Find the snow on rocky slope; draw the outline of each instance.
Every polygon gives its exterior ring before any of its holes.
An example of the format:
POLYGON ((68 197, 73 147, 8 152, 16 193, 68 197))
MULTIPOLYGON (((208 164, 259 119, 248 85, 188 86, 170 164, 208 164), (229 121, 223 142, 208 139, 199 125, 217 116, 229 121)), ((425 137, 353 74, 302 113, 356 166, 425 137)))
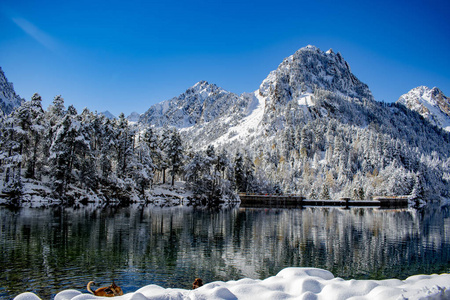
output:
POLYGON ((14 88, 12 83, 7 80, 3 71, 0 66, 0 110, 6 115, 10 113, 15 108, 20 106, 25 100, 15 93, 14 88))
POLYGON ((277 69, 271 72, 267 78, 262 83, 259 90, 260 94, 271 99, 271 103, 267 103, 266 110, 270 110, 274 105, 285 104, 292 100, 299 100, 316 89, 321 89, 348 97, 365 98, 372 100, 373 97, 367 85, 358 80, 352 73, 350 67, 340 53, 335 54, 331 49, 325 53, 316 47, 310 45, 302 48, 292 55, 284 59, 277 69))
POLYGON ((434 125, 442 128, 447 131, 450 131, 450 99, 444 95, 442 91, 435 87, 431 89, 425 86, 420 86, 413 89, 399 98, 397 102, 404 105, 410 109, 417 112, 434 125))
POLYGON ((227 133, 221 136, 215 140, 214 144, 218 145, 222 144, 226 142, 232 142, 236 140, 240 140, 247 139, 252 136, 258 133, 258 128, 262 120, 264 114, 266 98, 260 95, 258 91, 257 91, 252 94, 251 101, 249 101, 249 105, 246 116, 242 120, 242 121, 233 126, 228 129, 227 133))

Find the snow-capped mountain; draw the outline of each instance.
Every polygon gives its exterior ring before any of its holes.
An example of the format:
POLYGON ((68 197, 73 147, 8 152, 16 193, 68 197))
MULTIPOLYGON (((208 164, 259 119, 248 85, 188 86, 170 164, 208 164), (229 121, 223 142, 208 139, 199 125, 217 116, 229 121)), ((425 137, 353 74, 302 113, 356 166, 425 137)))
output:
POLYGON ((397 102, 404 105, 408 108, 419 113, 432 124, 448 131, 450 131, 450 99, 444 95, 442 91, 435 87, 431 89, 425 86, 420 86, 413 89, 399 98, 397 102))
POLYGON ((259 87, 258 94, 265 104, 263 122, 266 126, 266 131, 276 132, 290 126, 294 126, 296 122, 307 122, 316 118, 325 117, 336 117, 342 120, 351 120, 364 127, 369 121, 364 115, 357 111, 363 110, 374 104, 373 96, 367 85, 361 82, 351 71, 350 67, 339 52, 335 54, 332 49, 324 52, 314 46, 309 45, 300 49, 296 53, 284 59, 277 69, 271 72, 259 87))
POLYGON ((12 83, 8 81, 3 71, 0 66, 0 110, 6 115, 12 112, 15 108, 20 106, 25 100, 15 93, 14 88, 12 83))
POLYGON ((116 115, 115 117, 111 112, 107 111, 106 111, 99 113, 103 115, 107 118, 112 119, 116 119, 116 115))
POLYGON ((331 49, 324 53, 324 52, 314 46, 310 45, 299 50, 294 54, 284 59, 277 69, 271 72, 267 78, 262 83, 259 90, 261 96, 269 98, 271 103, 267 103, 266 110, 272 109, 274 105, 280 103, 285 104, 292 100, 297 100, 301 105, 311 93, 318 88, 349 97, 374 99, 367 85, 358 80, 352 73, 349 66, 340 53, 335 54, 331 49))
POLYGON ((128 117, 127 115, 127 119, 129 122, 136 123, 138 122, 140 118, 140 114, 136 112, 132 112, 128 117))

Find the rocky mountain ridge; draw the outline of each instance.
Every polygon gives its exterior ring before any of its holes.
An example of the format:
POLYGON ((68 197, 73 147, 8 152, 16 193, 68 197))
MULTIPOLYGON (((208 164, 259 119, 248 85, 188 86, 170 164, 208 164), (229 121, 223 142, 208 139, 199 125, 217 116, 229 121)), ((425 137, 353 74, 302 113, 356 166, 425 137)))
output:
POLYGON ((16 93, 14 89, 13 83, 9 82, 8 81, 3 71, 0 66, 0 109, 3 113, 3 114, 7 115, 12 112, 15 108, 20 106, 25 100, 18 95, 16 93))
POLYGON ((160 127, 167 125, 174 126, 178 128, 186 128, 194 125, 207 123, 227 113, 239 111, 240 97, 217 86, 204 81, 201 81, 196 84, 177 97, 162 102, 154 105, 140 117, 140 122, 160 127))
POLYGON ((154 105, 140 117, 140 122, 158 127, 173 126, 180 128, 186 128, 191 126, 210 122, 220 117, 227 116, 241 112, 245 116, 251 114, 251 109, 256 107, 258 101, 255 96, 268 100, 265 104, 265 114, 270 113, 270 110, 275 110, 277 105, 285 105, 295 99, 299 105, 314 106, 314 90, 326 90, 346 97, 360 100, 364 99, 373 101, 373 97, 367 85, 358 80, 351 72, 350 67, 340 53, 335 54, 331 49, 325 53, 314 46, 309 45, 299 50, 294 54, 283 60, 276 70, 272 71, 262 83, 255 93, 238 95, 227 91, 205 81, 199 82, 179 96, 154 105))

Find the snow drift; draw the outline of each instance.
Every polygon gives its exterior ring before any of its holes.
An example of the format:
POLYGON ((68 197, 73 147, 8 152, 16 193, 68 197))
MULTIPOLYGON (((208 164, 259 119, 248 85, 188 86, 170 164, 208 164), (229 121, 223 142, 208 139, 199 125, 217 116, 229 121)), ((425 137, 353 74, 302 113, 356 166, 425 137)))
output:
MULTIPOLYGON (((315 268, 286 268, 277 274, 264 280, 244 279, 234 281, 209 283, 195 290, 173 289, 165 289, 156 285, 149 285, 142 288, 133 293, 128 293, 115 299, 139 300, 176 299, 261 299, 302 299, 306 300, 321 299, 327 300, 334 299, 371 300, 378 299, 382 300, 391 299, 448 299, 450 295, 450 274, 432 275, 420 275, 412 276, 403 281, 397 279, 379 280, 344 280, 336 277, 328 271, 315 268)), ((55 300, 76 300, 99 299, 104 298, 88 294, 84 294, 76 290, 65 290, 55 295, 55 300)), ((17 296, 14 300, 39 300, 40 298, 32 293, 24 293, 17 296)))

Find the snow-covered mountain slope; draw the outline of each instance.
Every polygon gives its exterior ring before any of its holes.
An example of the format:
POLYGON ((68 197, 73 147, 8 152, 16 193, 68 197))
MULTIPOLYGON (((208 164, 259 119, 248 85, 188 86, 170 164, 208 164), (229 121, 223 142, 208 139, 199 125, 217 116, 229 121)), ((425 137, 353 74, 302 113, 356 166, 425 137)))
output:
POLYGON ((12 112, 15 108, 20 106, 25 100, 15 93, 14 88, 12 83, 8 81, 3 71, 0 66, 0 110, 6 115, 12 112))
POLYGON ((259 134, 260 125, 264 116, 265 106, 266 99, 262 96, 257 91, 252 94, 247 95, 248 97, 246 103, 248 104, 248 108, 244 117, 241 121, 237 122, 236 125, 229 127, 226 133, 221 136, 214 141, 215 145, 225 144, 224 143, 247 139, 252 136, 259 134))
POLYGON ((408 108, 419 113, 432 124, 448 131, 450 131, 450 99, 444 95, 442 91, 435 87, 431 89, 425 86, 420 86, 413 89, 399 98, 397 102, 404 105, 408 108))

